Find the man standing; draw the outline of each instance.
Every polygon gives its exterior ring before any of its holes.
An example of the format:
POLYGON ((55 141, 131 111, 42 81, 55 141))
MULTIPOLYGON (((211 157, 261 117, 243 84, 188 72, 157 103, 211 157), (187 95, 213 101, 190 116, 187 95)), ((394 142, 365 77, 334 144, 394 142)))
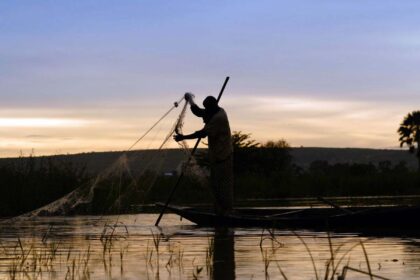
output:
POLYGON ((195 104, 192 94, 187 93, 184 98, 190 103, 193 114, 202 118, 205 124, 204 128, 192 134, 186 135, 177 134, 173 137, 177 141, 181 141, 187 139, 195 139, 208 137, 208 145, 211 174, 210 183, 214 197, 215 211, 217 215, 226 215, 231 212, 233 204, 233 150, 231 138, 231 133, 227 115, 223 108, 220 108, 216 99, 212 96, 208 96, 203 102, 204 109, 200 108, 195 104))

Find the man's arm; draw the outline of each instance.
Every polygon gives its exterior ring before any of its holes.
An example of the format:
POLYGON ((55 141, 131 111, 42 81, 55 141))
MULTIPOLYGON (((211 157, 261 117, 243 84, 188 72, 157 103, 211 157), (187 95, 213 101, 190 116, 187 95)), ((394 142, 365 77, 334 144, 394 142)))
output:
POLYGON ((178 134, 174 136, 174 140, 178 142, 184 140, 194 139, 203 138, 207 137, 207 132, 203 129, 198 131, 197 131, 191 134, 187 135, 178 134))
POLYGON ((186 93, 184 96, 185 100, 189 103, 190 103, 190 108, 193 114, 198 117, 202 117, 203 118, 205 114, 205 110, 199 107, 198 106, 194 101, 194 95, 191 93, 186 93))
POLYGON ((190 108, 192 112, 195 116, 203 118, 205 115, 205 110, 199 107, 197 106, 199 105, 193 104, 192 104, 190 108))

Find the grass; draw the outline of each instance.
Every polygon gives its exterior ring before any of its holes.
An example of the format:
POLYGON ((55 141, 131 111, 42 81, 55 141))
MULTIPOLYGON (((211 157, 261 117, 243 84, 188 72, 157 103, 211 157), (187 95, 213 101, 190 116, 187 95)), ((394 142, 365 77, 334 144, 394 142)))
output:
MULTIPOLYGON (((315 279, 334 280, 336 275, 338 280, 346 280, 347 271, 353 271, 368 276, 371 280, 378 279, 390 280, 390 279, 373 273, 371 267, 367 251, 364 244, 368 239, 364 241, 360 240, 354 244, 351 244, 349 248, 345 250, 342 249, 346 245, 345 243, 338 245, 334 250, 334 247, 330 233, 328 231, 326 236, 328 244, 329 257, 325 264, 324 274, 321 278, 322 270, 318 269, 316 261, 310 248, 303 237, 294 232, 293 233, 296 237, 301 242, 310 258, 313 268, 315 279), (357 269, 353 267, 349 266, 350 258, 348 258, 347 264, 342 265, 343 260, 357 247, 360 247, 362 250, 367 270, 357 269), (341 268, 341 274, 337 273, 341 268)), ((281 267, 276 255, 282 255, 281 249, 284 245, 274 233, 274 231, 269 230, 266 235, 263 230, 260 241, 260 249, 264 270, 265 279, 270 279, 270 275, 269 268, 271 263, 275 263, 281 276, 286 280, 289 278, 281 267), (269 241, 269 246, 264 246, 265 241, 269 241)))
MULTIPOLYGON (((93 275, 98 279, 98 263, 103 262, 103 275, 109 279, 123 279, 125 273, 131 273, 123 267, 133 256, 127 227, 120 224, 111 225, 106 224, 98 240, 93 239, 87 242, 85 248, 81 250, 49 238, 26 240, 17 237, 15 241, 2 242, 0 248, 4 257, 0 260, 1 269, 7 268, 7 275, 9 280, 26 279, 48 279, 61 275, 65 279, 91 279, 93 275), (120 276, 114 275, 117 270, 120 276), (102 245, 98 247, 97 240, 102 245)), ((191 245, 187 244, 181 244, 178 239, 163 235, 161 232, 151 231, 146 240, 147 244, 144 255, 144 263, 138 265, 145 265, 144 279, 153 279, 213 279, 215 270, 219 264, 214 264, 215 250, 221 250, 215 247, 215 241, 213 236, 207 237, 207 245, 205 249, 190 256, 191 245), (189 256, 185 258, 186 251, 189 256)), ((389 280, 389 278, 373 273, 365 244, 370 239, 359 239, 337 245, 333 243, 333 239, 328 232, 325 237, 327 242, 325 246, 330 255, 325 260, 323 268, 318 267, 322 261, 316 257, 311 250, 306 237, 293 233, 302 246, 302 257, 308 256, 313 267, 313 279, 335 280, 345 280, 349 271, 367 276, 372 280, 377 279, 389 280), (365 270, 351 266, 350 254, 359 247, 365 260, 365 270)), ((274 230, 262 230, 259 241, 254 239, 259 247, 261 258, 260 266, 263 271, 263 278, 268 279, 272 276, 280 275, 284 279, 293 279, 295 275, 288 275, 287 268, 280 259, 285 257, 284 250, 290 245, 282 241, 282 236, 274 230)))
POLYGON ((86 181, 88 177, 83 167, 77 167, 69 161, 64 160, 56 161, 46 158, 39 158, 36 160, 31 156, 26 158, 20 158, 5 165, 0 166, 0 178, 2 178, 0 185, 0 216, 15 216, 42 206, 65 195, 81 184, 86 181))

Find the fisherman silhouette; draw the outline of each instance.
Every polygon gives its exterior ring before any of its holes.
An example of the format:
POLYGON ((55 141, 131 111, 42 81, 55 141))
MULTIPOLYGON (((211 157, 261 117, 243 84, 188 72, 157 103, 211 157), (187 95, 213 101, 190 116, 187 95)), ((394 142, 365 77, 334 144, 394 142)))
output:
POLYGON ((210 184, 214 198, 214 204, 216 215, 223 216, 231 213, 233 202, 233 163, 232 158, 233 150, 231 138, 231 132, 227 115, 223 108, 219 107, 216 98, 212 96, 207 96, 203 102, 204 109, 195 104, 192 94, 186 92, 185 97, 186 101, 190 103, 190 108, 193 114, 202 118, 205 124, 204 128, 189 135, 176 134, 174 137, 175 141, 180 141, 188 139, 195 139, 208 137, 208 146, 211 176, 210 177, 210 184))

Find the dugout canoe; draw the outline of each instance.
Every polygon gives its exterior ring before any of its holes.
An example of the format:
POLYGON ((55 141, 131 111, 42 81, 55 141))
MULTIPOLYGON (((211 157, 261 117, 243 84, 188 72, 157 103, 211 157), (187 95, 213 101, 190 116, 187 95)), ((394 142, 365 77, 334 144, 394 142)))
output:
MULTIPOLYGON (((171 212, 180 216, 200 226, 254 227, 296 229, 348 229, 352 230, 369 229, 389 229, 398 230, 411 229, 420 230, 420 206, 387 206, 363 207, 333 208, 322 207, 306 208, 246 208, 236 209, 229 215, 223 217, 215 215, 211 209, 172 205, 166 208, 171 212)), ((158 203, 157 206, 163 206, 158 203)))

